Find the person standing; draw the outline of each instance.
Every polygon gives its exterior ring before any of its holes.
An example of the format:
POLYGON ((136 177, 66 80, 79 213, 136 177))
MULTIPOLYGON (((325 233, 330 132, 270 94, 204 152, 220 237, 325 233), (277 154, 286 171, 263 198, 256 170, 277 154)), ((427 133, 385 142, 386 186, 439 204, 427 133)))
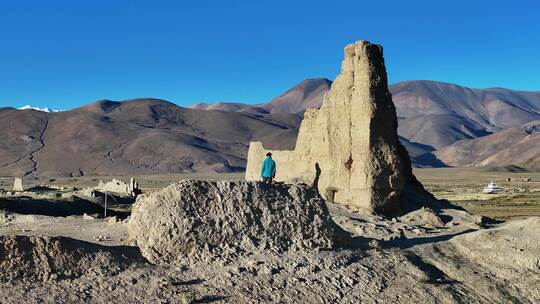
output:
POLYGON ((263 161, 261 171, 261 176, 263 180, 263 183, 270 184, 272 183, 272 179, 275 177, 276 171, 276 164, 274 160, 272 159, 272 155, 270 152, 266 154, 266 159, 263 161))

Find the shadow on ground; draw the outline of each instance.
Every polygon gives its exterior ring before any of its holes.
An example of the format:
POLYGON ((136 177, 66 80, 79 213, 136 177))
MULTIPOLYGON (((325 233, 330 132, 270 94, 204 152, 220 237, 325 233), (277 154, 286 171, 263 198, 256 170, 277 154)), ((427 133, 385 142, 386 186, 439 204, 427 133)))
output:
POLYGON ((385 241, 381 241, 380 244, 381 247, 386 249, 393 248, 397 248, 404 249, 419 245, 442 242, 450 240, 454 237, 476 231, 475 229, 468 229, 463 231, 451 234, 442 235, 430 237, 421 237, 406 239, 408 238, 401 238, 385 241))
MULTIPOLYGON (((52 216, 63 216, 63 217, 76 215, 91 214, 103 215, 104 209, 102 206, 78 197, 74 197, 67 200, 44 199, 40 199, 24 196, 22 197, 4 198, 0 199, 0 210, 4 210, 8 212, 22 214, 30 214, 52 216)), ((120 218, 125 218, 130 214, 126 212, 120 212, 108 209, 107 210, 107 216, 116 216, 120 218)))

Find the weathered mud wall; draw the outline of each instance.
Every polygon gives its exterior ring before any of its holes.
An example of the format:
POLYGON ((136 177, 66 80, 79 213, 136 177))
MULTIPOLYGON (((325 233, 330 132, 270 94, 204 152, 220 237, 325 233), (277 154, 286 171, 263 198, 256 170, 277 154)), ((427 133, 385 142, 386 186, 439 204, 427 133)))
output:
POLYGON ((246 180, 260 180, 260 167, 266 153, 271 152, 277 164, 276 180, 288 182, 302 182, 317 184, 320 194, 328 200, 351 206, 368 213, 396 214, 401 212, 400 200, 407 182, 416 186, 416 181, 412 175, 410 163, 407 153, 398 140, 396 111, 388 87, 382 47, 365 41, 359 41, 346 47, 341 72, 324 98, 323 106, 319 109, 311 109, 306 112, 299 133, 295 151, 272 151, 264 149, 260 142, 252 142, 249 147, 246 180))

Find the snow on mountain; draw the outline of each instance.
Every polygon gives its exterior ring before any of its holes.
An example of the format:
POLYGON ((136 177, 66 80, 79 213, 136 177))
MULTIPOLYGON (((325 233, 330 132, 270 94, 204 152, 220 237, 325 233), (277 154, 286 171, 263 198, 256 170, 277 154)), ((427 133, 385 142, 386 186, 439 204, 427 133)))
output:
POLYGON ((50 109, 47 107, 42 108, 30 106, 31 105, 26 105, 17 109, 22 110, 28 110, 30 109, 39 111, 44 112, 50 113, 51 112, 60 112, 60 110, 56 110, 50 109))

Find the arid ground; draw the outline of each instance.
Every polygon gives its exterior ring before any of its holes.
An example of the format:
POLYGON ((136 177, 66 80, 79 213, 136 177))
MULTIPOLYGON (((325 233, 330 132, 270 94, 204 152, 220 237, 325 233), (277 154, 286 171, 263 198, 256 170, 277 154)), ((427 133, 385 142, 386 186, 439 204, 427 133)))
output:
MULTIPOLYGON (((415 175, 439 198, 444 198, 463 207, 473 215, 454 209, 431 210, 422 209, 397 218, 386 218, 363 215, 338 205, 326 203, 332 219, 353 237, 348 248, 327 250, 256 253, 221 256, 180 266, 155 265, 147 261, 129 239, 128 222, 120 216, 103 219, 99 212, 84 217, 80 212, 63 216, 0 212, 0 268, 0 303, 161 303, 218 303, 289 302, 322 303, 326 302, 359 303, 539 303, 540 295, 533 287, 540 283, 538 254, 540 250, 537 230, 540 225, 540 173, 522 173, 496 172, 479 169, 444 169, 415 169, 415 175), (490 179, 503 186, 504 192, 496 195, 484 195, 479 192, 490 179), (486 215, 502 221, 490 221, 477 215, 486 215), (530 183, 520 179, 531 177, 530 183)), ((182 175, 136 176, 144 193, 154 193, 174 182, 186 179, 213 180, 243 180, 242 174, 182 175)), ((95 186, 99 181, 113 178, 104 176, 31 180, 25 180, 25 186, 43 184, 70 187, 95 186)), ((12 179, 4 178, 0 182, 4 199, 10 189, 12 179)), ((119 211, 128 212, 130 208, 122 205, 119 211)))
MULTIPOLYGON (((427 190, 434 194, 438 199, 445 199, 464 208, 470 213, 487 216, 502 220, 514 218, 521 218, 531 216, 540 216, 540 172, 507 172, 495 169, 477 168, 415 168, 414 173, 427 190), (482 194, 481 190, 491 180, 495 181, 503 188, 503 192, 498 194, 482 194), (524 181, 528 178, 532 181, 524 181), (507 181, 508 177, 512 181, 507 181)), ((174 182, 185 179, 206 180, 244 180, 244 173, 201 174, 141 175, 134 176, 143 192, 151 192, 162 188, 174 182)), ((83 188, 96 185, 101 180, 109 180, 116 178, 128 181, 131 176, 102 176, 96 177, 85 176, 73 178, 45 178, 25 180, 28 185, 45 184, 52 184, 60 186, 83 188)), ((0 189, 11 190, 13 178, 9 177, 0 177, 0 189)))

